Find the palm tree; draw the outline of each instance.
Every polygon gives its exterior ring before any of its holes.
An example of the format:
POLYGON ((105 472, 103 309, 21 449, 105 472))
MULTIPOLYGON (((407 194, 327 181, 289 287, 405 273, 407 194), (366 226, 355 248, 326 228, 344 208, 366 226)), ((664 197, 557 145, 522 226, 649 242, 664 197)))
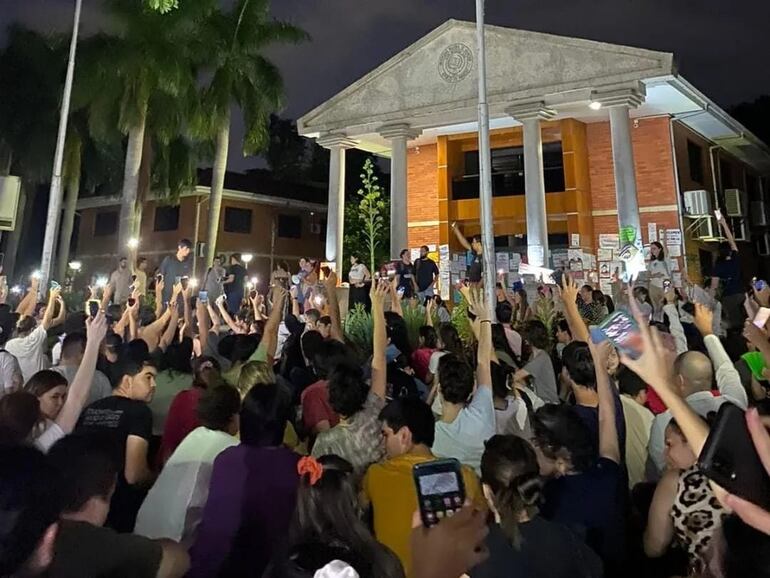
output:
POLYGON ((124 247, 130 237, 137 234, 142 207, 138 196, 143 158, 146 166, 150 167, 151 157, 143 154, 144 145, 150 138, 146 133, 153 99, 165 96, 173 100, 168 102, 186 102, 196 88, 196 59, 192 52, 201 46, 196 41, 199 22, 209 4, 204 1, 186 1, 181 9, 165 15, 138 5, 135 0, 108 0, 107 5, 121 28, 120 36, 100 35, 91 39, 92 50, 96 51, 99 57, 83 64, 80 74, 87 79, 82 85, 89 110, 89 129, 97 138, 109 135, 115 125, 127 138, 118 238, 118 248, 124 247))
POLYGON ((276 66, 263 55, 264 50, 275 43, 288 42, 296 43, 308 39, 307 33, 292 25, 271 18, 269 0, 237 0, 229 12, 215 11, 207 20, 203 36, 212 56, 212 77, 202 96, 206 132, 215 139, 215 154, 210 195, 206 263, 210 268, 215 254, 222 198, 229 146, 232 104, 237 104, 243 113, 245 128, 243 155, 251 155, 263 150, 269 140, 268 125, 270 114, 281 108, 284 94, 282 77, 276 66))

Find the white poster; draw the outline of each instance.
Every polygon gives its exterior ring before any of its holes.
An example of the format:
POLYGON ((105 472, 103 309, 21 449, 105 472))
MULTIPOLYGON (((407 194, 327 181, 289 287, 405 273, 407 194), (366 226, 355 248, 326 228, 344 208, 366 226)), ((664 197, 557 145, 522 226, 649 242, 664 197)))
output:
POLYGON ((611 261, 613 258, 613 249, 603 248, 599 248, 597 253, 597 257, 599 261, 611 261))
POLYGON ((619 243, 619 234, 599 234, 599 248, 608 248, 613 249, 618 247, 619 243))
POLYGON ((510 269, 510 258, 509 253, 496 253, 496 267, 499 275, 502 272, 508 272, 510 269))
POLYGON ((669 270, 672 271, 678 271, 680 270, 679 263, 679 259, 669 259, 669 270))
POLYGON ((606 295, 612 295, 612 284, 610 279, 600 279, 599 284, 599 290, 606 295))
POLYGON ((429 244, 428 246, 429 252, 435 252, 437 249, 435 244, 429 244))
POLYGON ((611 268, 610 262, 603 261, 599 263, 599 274, 600 278, 609 278, 611 274, 610 266, 611 268))
POLYGON ((681 245, 682 241, 682 234, 680 229, 667 229, 666 232, 666 245, 681 245))
POLYGON ((657 224, 653 222, 648 223, 648 243, 650 243, 658 241, 657 224))
POLYGON ((677 272, 672 274, 672 282, 675 287, 680 288, 682 287, 682 274, 677 272))
POLYGON ((439 259, 440 281, 440 295, 443 300, 449 300, 451 296, 451 273, 450 268, 454 261, 450 261, 449 245, 439 245, 439 259))
POLYGON ((410 257, 412 262, 414 263, 420 256, 420 248, 413 248, 411 249, 410 250, 410 257))
POLYGON ((671 245, 667 246, 667 250, 669 258, 670 257, 679 257, 682 255, 681 246, 677 244, 678 245, 671 245))
POLYGON ((580 234, 575 233, 571 233, 571 246, 574 247, 580 247, 580 234))

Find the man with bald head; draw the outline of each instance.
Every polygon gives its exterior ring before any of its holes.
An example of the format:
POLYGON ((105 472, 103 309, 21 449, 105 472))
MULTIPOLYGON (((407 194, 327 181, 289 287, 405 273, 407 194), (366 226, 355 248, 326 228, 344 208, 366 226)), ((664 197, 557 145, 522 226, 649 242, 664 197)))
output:
MULTIPOLYGON (((675 379, 681 396, 694 411, 705 418, 710 412, 716 412, 723 403, 732 402, 745 410, 748 402, 746 391, 743 386, 738 373, 717 336, 712 333, 713 313, 705 306, 696 303, 694 323, 702 335, 709 355, 694 351, 687 351, 678 355, 674 363, 675 379), (712 393, 716 385, 719 395, 712 393)), ((665 444, 665 430, 672 417, 669 410, 656 416, 652 425, 648 449, 649 458, 647 471, 649 479, 657 479, 665 468, 664 448, 665 444)))

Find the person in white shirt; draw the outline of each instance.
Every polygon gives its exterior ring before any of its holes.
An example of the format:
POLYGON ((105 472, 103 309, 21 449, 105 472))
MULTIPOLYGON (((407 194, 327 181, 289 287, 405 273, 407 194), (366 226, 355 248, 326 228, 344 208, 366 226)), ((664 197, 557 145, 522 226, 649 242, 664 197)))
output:
MULTIPOLYGON (((694 321, 704 340, 709 356, 695 351, 690 351, 680 354, 673 363, 679 386, 679 394, 695 412, 703 417, 718 410, 723 403, 730 402, 744 409, 748 403, 747 395, 738 373, 717 336, 713 332, 713 312, 703 305, 696 303, 694 321), (711 391, 715 380, 720 396, 714 396, 711 391)), ((670 410, 656 416, 652 424, 648 449, 648 478, 656 478, 665 468, 664 448, 665 444, 665 430, 671 418, 670 410)))
POLYGON ((201 425, 185 437, 166 463, 163 470, 145 499, 138 514, 134 533, 154 539, 172 539, 187 547, 193 544, 208 496, 209 486, 215 458, 224 450, 239 443, 235 436, 238 432, 241 400, 238 390, 228 385, 221 385, 207 391, 200 400, 197 411, 201 425))
POLYGON ((444 359, 439 368, 439 385, 443 400, 442 415, 435 425, 435 438, 432 450, 437 457, 455 458, 463 464, 473 468, 478 474, 484 449, 484 443, 496 433, 495 411, 493 401, 491 367, 492 346, 490 313, 482 295, 475 291, 468 294, 469 309, 476 317, 473 327, 478 337, 478 345, 475 392, 472 368, 464 360, 454 356, 444 359))
POLYGON ((23 379, 20 367, 14 355, 5 350, 5 345, 13 330, 13 323, 12 314, 8 305, 2 304, 0 307, 0 398, 5 395, 20 390, 23 384, 23 379))
POLYGON ((47 336, 48 329, 63 322, 66 312, 64 303, 60 296, 60 289, 52 288, 49 293, 49 297, 42 320, 38 324, 33 316, 35 307, 37 285, 33 283, 25 297, 16 309, 20 316, 17 323, 15 336, 6 343, 5 349, 17 358, 25 382, 33 376, 36 372, 47 368, 49 364, 46 354, 47 336), (57 304, 59 309, 58 315, 54 319, 54 314, 57 304))
POLYGON ((671 281, 671 275, 662 244, 656 241, 650 244, 650 261, 648 266, 648 270, 650 279, 649 284, 649 292, 654 308, 656 314, 660 311, 664 302, 663 296, 665 281, 671 281))
POLYGON ((644 480, 647 457, 647 451, 654 414, 645 406, 647 398, 647 385, 633 372, 625 368, 618 374, 618 383, 626 428, 625 459, 628 472, 628 480, 630 489, 644 480))
POLYGON ((109 280, 109 284, 112 288, 113 294, 113 302, 117 304, 124 304, 131 295, 132 272, 128 265, 128 258, 124 256, 119 259, 118 268, 112 272, 109 280))
MULTIPOLYGON (((85 334, 80 332, 74 332, 67 335, 63 341, 61 351, 61 358, 59 364, 50 369, 62 375, 68 382, 72 382, 82 362, 86 347, 87 339, 85 334)), ((95 370, 86 405, 89 405, 95 401, 112 395, 112 387, 106 375, 97 369, 95 370)))

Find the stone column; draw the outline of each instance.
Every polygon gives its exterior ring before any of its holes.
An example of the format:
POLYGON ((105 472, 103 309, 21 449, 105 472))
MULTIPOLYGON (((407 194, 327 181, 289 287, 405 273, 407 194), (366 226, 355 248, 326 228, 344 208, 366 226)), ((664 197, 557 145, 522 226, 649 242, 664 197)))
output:
POLYGON ((390 255, 391 259, 398 259, 400 252, 408 247, 408 208, 407 185, 407 143, 409 139, 413 139, 420 135, 420 131, 412 129, 408 124, 385 125, 378 130, 381 137, 391 140, 391 188, 390 255))
POLYGON ((632 244, 642 249, 642 236, 636 184, 634 159, 629 114, 629 109, 638 107, 644 100, 644 88, 641 86, 595 95, 593 100, 601 103, 609 112, 617 211, 621 246, 632 244))
POLYGON ((339 133, 321 137, 317 139, 318 144, 330 150, 329 192, 325 256, 327 261, 336 263, 338 272, 341 272, 343 253, 345 196, 345 153, 346 149, 355 147, 356 142, 339 133))
POLYGON ((508 114, 522 123, 523 131, 526 219, 528 248, 527 249, 528 263, 533 266, 544 267, 549 267, 549 254, 548 233, 543 166, 542 139, 540 121, 552 119, 555 115, 555 111, 546 108, 543 102, 537 102, 512 107, 507 110, 508 114))

